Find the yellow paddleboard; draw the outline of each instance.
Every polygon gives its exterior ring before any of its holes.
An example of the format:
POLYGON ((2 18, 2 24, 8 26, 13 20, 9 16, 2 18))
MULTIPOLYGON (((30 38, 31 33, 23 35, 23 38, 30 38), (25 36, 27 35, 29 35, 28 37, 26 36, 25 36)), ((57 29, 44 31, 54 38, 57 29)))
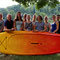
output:
POLYGON ((47 54, 51 54, 60 52, 60 35, 58 34, 53 34, 46 32, 39 32, 25 31, 15 31, 13 32, 4 32, 0 33, 0 52, 3 53, 8 54, 21 55, 38 55, 47 54))

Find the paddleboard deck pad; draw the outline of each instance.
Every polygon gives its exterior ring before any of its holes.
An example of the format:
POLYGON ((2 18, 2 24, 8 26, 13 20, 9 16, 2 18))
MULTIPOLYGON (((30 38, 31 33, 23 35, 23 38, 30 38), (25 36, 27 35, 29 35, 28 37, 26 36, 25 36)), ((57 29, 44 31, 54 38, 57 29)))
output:
POLYGON ((13 32, 6 32, 0 33, 0 52, 3 53, 8 54, 21 55, 41 55, 50 54, 59 53, 60 51, 60 35, 58 34, 53 34, 46 32, 34 32, 30 31, 32 32, 24 31, 15 31, 13 32))

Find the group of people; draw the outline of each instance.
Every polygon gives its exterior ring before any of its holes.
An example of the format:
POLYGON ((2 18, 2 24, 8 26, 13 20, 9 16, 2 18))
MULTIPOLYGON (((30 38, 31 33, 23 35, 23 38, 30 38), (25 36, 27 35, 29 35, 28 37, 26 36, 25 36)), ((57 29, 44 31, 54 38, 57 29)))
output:
POLYGON ((16 31, 30 31, 39 32, 37 31, 43 32, 47 32, 56 33, 60 33, 60 23, 59 18, 60 20, 60 15, 56 15, 58 16, 54 15, 53 14, 52 19, 54 23, 51 25, 48 21, 48 17, 46 15, 43 20, 42 16, 38 15, 36 18, 36 15, 33 15, 33 17, 31 21, 31 16, 28 14, 24 14, 23 18, 22 19, 21 12, 17 12, 17 13, 14 20, 12 20, 12 16, 9 14, 8 13, 5 21, 3 21, 3 16, 4 15, 0 14, 0 32, 6 31, 6 32, 18 30, 16 31))

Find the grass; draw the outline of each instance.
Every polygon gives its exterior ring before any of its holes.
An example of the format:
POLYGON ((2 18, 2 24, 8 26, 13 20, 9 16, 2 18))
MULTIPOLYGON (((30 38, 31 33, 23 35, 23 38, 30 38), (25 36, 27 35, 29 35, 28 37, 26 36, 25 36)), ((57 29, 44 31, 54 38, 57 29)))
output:
POLYGON ((56 54, 52 55, 46 55, 34 56, 18 56, 12 55, 12 56, 0 57, 0 60, 60 60, 60 54, 56 54))

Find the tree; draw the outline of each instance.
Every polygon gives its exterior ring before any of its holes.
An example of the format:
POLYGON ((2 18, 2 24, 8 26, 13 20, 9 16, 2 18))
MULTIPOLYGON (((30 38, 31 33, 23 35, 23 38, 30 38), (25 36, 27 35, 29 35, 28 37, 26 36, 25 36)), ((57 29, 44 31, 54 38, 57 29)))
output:
POLYGON ((3 15, 3 19, 5 19, 7 14, 8 14, 8 13, 7 9, 3 8, 0 8, 0 13, 4 14, 3 15))
POLYGON ((57 3, 58 4, 59 4, 59 0, 12 0, 15 1, 21 4, 22 5, 23 4, 25 6, 30 6, 32 3, 34 5, 35 4, 37 8, 38 9, 39 9, 47 4, 52 7, 55 7, 57 3))
POLYGON ((13 10, 15 11, 13 12, 17 12, 20 11, 20 7, 22 6, 19 5, 12 5, 14 6, 7 7, 7 9, 8 11, 13 10))
POLYGON ((15 13, 14 10, 11 10, 7 13, 11 14, 13 21, 15 17, 15 13))

